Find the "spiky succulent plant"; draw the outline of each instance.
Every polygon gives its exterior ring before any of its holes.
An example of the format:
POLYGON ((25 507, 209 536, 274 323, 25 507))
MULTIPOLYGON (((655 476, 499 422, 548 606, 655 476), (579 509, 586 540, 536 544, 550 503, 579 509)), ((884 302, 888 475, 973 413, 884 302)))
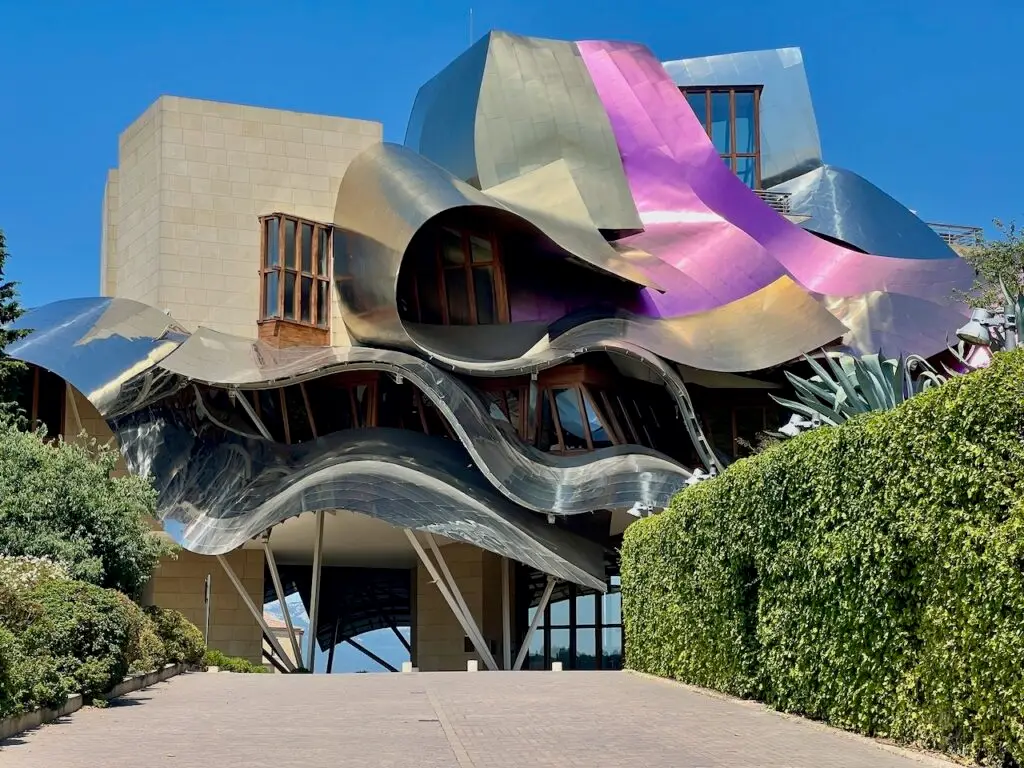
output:
POLYGON ((805 355, 805 359, 816 374, 806 380, 787 371, 785 375, 795 391, 798 401, 771 396, 777 403, 810 420, 813 425, 822 424, 837 425, 858 414, 892 408, 913 395, 944 382, 948 377, 940 374, 920 356, 912 355, 905 358, 885 359, 878 354, 868 355, 859 358, 844 354, 821 352, 828 366, 828 370, 815 359, 805 355))

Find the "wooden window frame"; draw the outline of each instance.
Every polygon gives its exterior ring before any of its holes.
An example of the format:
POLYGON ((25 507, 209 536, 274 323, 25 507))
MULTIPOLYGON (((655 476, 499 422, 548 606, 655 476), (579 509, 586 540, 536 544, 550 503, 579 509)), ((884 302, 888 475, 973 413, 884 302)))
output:
MULTIPOLYGON (((452 325, 447 298, 447 276, 449 272, 463 271, 466 281, 466 289, 470 322, 466 325, 480 325, 478 316, 473 271, 476 267, 491 267, 494 286, 494 308, 495 324, 506 324, 510 322, 510 313, 503 261, 499 240, 495 233, 454 226, 443 226, 438 231, 434 240, 433 254, 442 321, 442 325, 452 325), (462 265, 446 265, 443 258, 443 229, 460 235, 463 258, 462 265), (491 244, 491 260, 486 262, 473 262, 471 242, 472 236, 487 241, 491 244)), ((420 279, 417 273, 412 281, 414 311, 419 322, 423 322, 420 299, 420 279)))
POLYGON ((260 288, 260 302, 259 323, 282 322, 329 332, 331 316, 331 279, 333 256, 333 226, 283 213, 273 213, 259 218, 261 243, 260 288), (287 220, 295 223, 294 248, 295 262, 293 268, 285 264, 285 233, 287 220), (268 221, 277 220, 278 235, 276 265, 269 264, 267 231, 268 221), (302 233, 304 224, 312 227, 311 259, 309 272, 302 268, 302 233), (273 273, 277 274, 276 314, 266 315, 268 276, 273 273), (293 303, 295 317, 284 317, 286 274, 294 274, 293 303), (302 287, 303 277, 313 280, 310 294, 309 320, 303 320, 302 287), (321 284, 325 284, 328 298, 325 308, 326 317, 319 317, 318 300, 321 284), (326 245, 325 273, 320 272, 321 236, 322 232, 327 232, 326 245))
POLYGON ((734 174, 736 171, 738 158, 753 158, 755 168, 754 189, 761 190, 762 176, 761 166, 760 107, 761 85, 746 85, 744 86, 686 86, 680 88, 685 97, 703 93, 705 97, 705 131, 711 138, 713 121, 712 106, 712 94, 724 93, 729 95, 729 119, 730 153, 720 153, 720 156, 734 174), (753 113, 754 153, 736 152, 736 93, 753 93, 753 113))

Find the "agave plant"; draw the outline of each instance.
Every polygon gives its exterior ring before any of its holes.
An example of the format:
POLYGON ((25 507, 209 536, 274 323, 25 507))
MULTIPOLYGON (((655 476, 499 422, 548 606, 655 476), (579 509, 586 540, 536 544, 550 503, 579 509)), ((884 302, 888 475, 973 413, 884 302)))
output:
POLYGON ((792 421, 798 428, 806 428, 824 424, 837 425, 858 414, 893 408, 915 394, 945 382, 948 377, 937 372, 926 360, 916 355, 885 360, 880 354, 866 355, 859 358, 841 353, 829 353, 822 350, 822 356, 828 366, 828 370, 816 360, 805 355, 805 359, 816 374, 806 380, 787 371, 785 375, 795 390, 798 401, 771 396, 775 401, 810 421, 792 421))

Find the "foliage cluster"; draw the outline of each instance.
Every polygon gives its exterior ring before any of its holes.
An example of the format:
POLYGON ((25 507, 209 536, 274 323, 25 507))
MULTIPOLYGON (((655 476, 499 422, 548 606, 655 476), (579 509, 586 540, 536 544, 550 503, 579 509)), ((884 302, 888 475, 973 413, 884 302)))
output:
POLYGON ((0 554, 43 557, 63 564, 73 578, 138 596, 160 558, 171 549, 149 526, 155 507, 155 493, 147 480, 137 476, 114 477, 116 453, 113 449, 55 441, 47 443, 37 434, 22 432, 0 417, 0 554))
POLYGON ((28 578, 0 582, 0 718, 43 706, 59 706, 70 692, 80 692, 91 701, 113 688, 127 673, 153 670, 168 662, 201 663, 204 650, 201 632, 175 611, 148 608, 144 610, 121 592, 68 578, 59 568, 41 561, 6 557, 0 560, 2 573, 33 574, 28 578))
POLYGON ((221 671, 237 673, 264 673, 268 671, 264 666, 253 663, 244 658, 228 656, 216 649, 210 649, 206 650, 204 662, 208 667, 217 666, 221 671))
POLYGON ((22 315, 22 310, 17 297, 17 283, 5 280, 5 267, 8 256, 4 232, 0 228, 0 415, 16 416, 20 375, 26 367, 21 363, 6 357, 3 353, 4 347, 22 336, 24 332, 11 330, 7 326, 22 315))
POLYGON ((997 219, 993 223, 1000 236, 994 240, 983 240, 979 244, 960 248, 960 255, 975 271, 975 279, 969 291, 956 291, 952 297, 973 306, 993 309, 1005 304, 1003 286, 1007 286, 1013 296, 1024 293, 1024 234, 1012 220, 1007 225, 997 219))
POLYGON ((717 478, 682 491, 666 512, 627 528, 621 557, 628 667, 745 697, 859 732, 915 743, 995 764, 1024 763, 1024 434, 1024 350, 997 355, 989 369, 956 378, 889 410, 856 416, 841 426, 816 429, 735 464, 717 478))

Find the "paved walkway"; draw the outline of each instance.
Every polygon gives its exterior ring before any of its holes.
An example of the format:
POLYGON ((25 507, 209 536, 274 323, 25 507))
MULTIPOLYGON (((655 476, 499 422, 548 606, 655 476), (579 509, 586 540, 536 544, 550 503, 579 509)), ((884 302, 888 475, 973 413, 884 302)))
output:
POLYGON ((715 766, 911 768, 922 764, 861 739, 769 712, 756 705, 706 695, 669 683, 624 673, 597 672, 531 673, 492 673, 484 672, 310 676, 188 674, 123 698, 104 710, 87 708, 63 720, 0 743, 0 768, 138 768, 143 765, 182 768, 318 768, 322 766, 391 766, 461 768, 469 766, 553 766, 698 768, 715 766))

